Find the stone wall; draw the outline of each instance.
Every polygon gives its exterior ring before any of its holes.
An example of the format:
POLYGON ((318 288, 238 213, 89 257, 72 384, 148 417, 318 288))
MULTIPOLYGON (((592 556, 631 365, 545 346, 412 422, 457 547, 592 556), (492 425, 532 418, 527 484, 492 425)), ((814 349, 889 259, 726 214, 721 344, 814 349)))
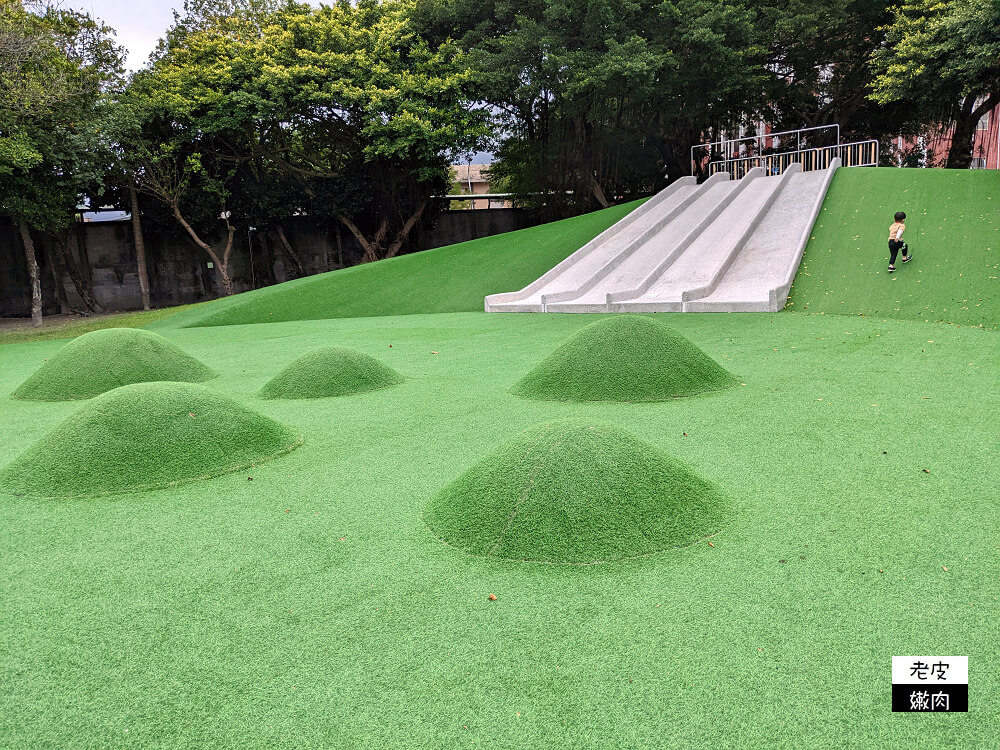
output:
MULTIPOLYGON (((78 223, 71 232, 67 246, 86 280, 91 283, 96 300, 107 310, 142 309, 131 221, 78 223)), ((145 240, 152 307, 162 307, 190 303, 220 297, 223 289, 217 271, 208 267, 209 257, 183 234, 146 232, 145 240)), ((438 214, 432 227, 419 227, 409 244, 414 252, 524 228, 530 223, 525 214, 517 209, 497 209, 488 211, 455 211, 438 214)), ((287 236, 307 276, 355 264, 362 256, 361 248, 350 233, 338 225, 317 225, 307 217, 296 217, 287 228, 287 236)), ((257 232, 236 234, 229 268, 237 292, 285 281, 298 275, 294 263, 274 239, 257 232)), ((0 317, 30 316, 30 290, 26 263, 19 235, 14 227, 0 222, 0 317)), ((86 309, 49 236, 33 233, 42 280, 44 315, 86 309), (56 283, 56 277, 62 278, 61 291, 56 283)))

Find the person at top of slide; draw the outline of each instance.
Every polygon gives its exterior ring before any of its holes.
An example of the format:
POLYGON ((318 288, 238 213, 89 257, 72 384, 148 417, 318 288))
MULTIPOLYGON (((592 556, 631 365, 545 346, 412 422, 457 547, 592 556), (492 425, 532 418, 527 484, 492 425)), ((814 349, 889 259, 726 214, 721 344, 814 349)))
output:
POLYGON ((894 222, 890 227, 889 232, 888 245, 890 253, 888 272, 892 274, 895 270, 895 263, 898 252, 902 249, 902 263, 908 262, 912 259, 912 255, 909 251, 907 243, 903 242, 902 238, 905 227, 906 214, 902 211, 894 213, 894 222))

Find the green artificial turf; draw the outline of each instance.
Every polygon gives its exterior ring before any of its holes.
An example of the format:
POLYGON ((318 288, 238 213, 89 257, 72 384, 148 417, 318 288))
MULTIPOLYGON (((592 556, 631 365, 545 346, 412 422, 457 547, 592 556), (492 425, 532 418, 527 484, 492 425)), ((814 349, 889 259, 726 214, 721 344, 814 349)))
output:
POLYGON ((9 465, 0 474, 0 491, 36 497, 87 497, 152 489, 213 477, 257 464, 296 448, 302 438, 283 425, 240 404, 229 396, 193 384, 157 382, 127 385, 100 396, 71 415, 9 465))
POLYGON ((303 399, 342 396, 398 385, 405 380, 399 374, 369 355, 355 350, 341 347, 324 347, 301 356, 290 364, 263 387, 258 394, 261 398, 303 399))
MULTIPOLYGON (((0 491, 0 748, 148 747, 191 748, 818 748, 995 748, 1000 729, 1000 553, 997 548, 1000 332, 899 317, 907 308, 877 316, 794 313, 805 302, 799 276, 793 310, 778 314, 656 315, 741 381, 708 397, 646 403, 545 401, 514 397, 509 388, 582 328, 607 316, 456 313, 299 321, 220 328, 181 328, 240 299, 221 301, 153 323, 157 331, 219 373, 211 389, 303 434, 300 449, 247 470, 149 492, 45 501, 0 491), (597 565, 544 565, 468 555, 435 539, 420 514, 453 481, 531 426, 564 419, 611 425, 676 458, 725 493, 739 508, 713 537, 679 549, 597 565), (407 378, 397 386, 328 400, 259 400, 253 395, 292 360, 333 342, 369 354, 407 378), (970 713, 933 716, 891 713, 891 655, 968 655, 970 713)), ((0 399, 0 468, 8 466, 80 408, 81 404, 0 399)), ((41 340, 1 348, 0 393, 9 393, 61 347, 41 340)), ((907 233, 917 255, 892 284, 920 278, 920 234, 910 220, 907 233)), ((423 284, 404 309, 443 304, 437 287, 423 284)), ((384 293, 404 297, 405 277, 389 274, 384 293)), ((100 441, 80 436, 80 451, 102 456, 100 441)), ((837 293, 866 293, 862 282, 837 293)))
MULTIPOLYGON (((295 429, 306 441, 294 452, 248 470, 153 492, 50 501, 0 492, 0 747, 684 748, 992 748, 1000 714, 1000 554, 996 548, 999 333, 978 328, 787 313, 670 315, 671 326, 746 383, 710 396, 655 403, 533 401, 510 395, 509 386, 594 317, 579 315, 443 314, 159 331, 221 374, 210 387, 295 429), (467 555, 436 540, 420 513, 445 486, 527 428, 566 417, 614 426, 682 461, 733 499, 740 510, 709 540, 649 556, 590 566, 529 564, 467 555), (292 359, 333 342, 373 355, 407 378, 397 387, 332 399, 255 401, 254 394, 292 359), (970 713, 918 717, 890 712, 890 663, 893 654, 969 655, 970 713)), ((0 399, 0 467, 42 438, 81 405, 0 399)), ((8 392, 60 344, 41 342, 3 347, 0 388, 8 392)))
POLYGON ((0 330, 0 345, 14 343, 59 339, 71 339, 92 331, 108 328, 134 328, 143 327, 164 320, 177 313, 192 310, 205 303, 192 304, 152 310, 102 314, 89 317, 79 318, 62 316, 44 317, 42 327, 34 327, 27 321, 8 330, 0 330))
MULTIPOLYGON (((654 748, 992 748, 1000 714, 1000 556, 996 548, 999 335, 973 327, 787 313, 670 315, 671 326, 747 383, 706 397, 636 404, 535 401, 512 396, 509 386, 594 317, 463 313, 159 331, 220 373, 211 389, 245 403, 293 358, 334 342, 376 356, 408 379, 396 387, 334 399, 253 401, 254 407, 305 436, 302 448, 247 471, 148 493, 53 501, 0 494, 0 747, 63 747, 654 748), (420 513, 445 486, 530 426, 565 417, 610 424, 682 461, 733 499, 740 509, 711 540, 650 556, 590 566, 528 564, 473 556, 439 543, 420 513), (890 712, 890 662, 893 654, 962 654, 970 658, 970 713, 916 717, 890 712)), ((0 465, 7 465, 81 405, 0 399, 0 465)), ((6 346, 0 364, 0 387, 8 393, 58 342, 6 346)))
POLYGON ((423 513, 424 520, 439 539, 473 555, 528 561, 587 564, 628 558, 686 545, 719 531, 727 517, 728 503, 720 489, 668 454, 615 427, 574 419, 550 421, 530 428, 477 463, 438 494, 423 513))
POLYGON ((512 393, 529 398, 562 401, 611 401, 638 402, 661 401, 735 386, 736 379, 696 346, 669 327, 649 317, 634 315, 617 315, 594 323, 584 328, 548 356, 512 388, 512 393))
POLYGON ((199 327, 332 318, 483 310, 485 296, 499 291, 512 291, 524 287, 641 204, 636 201, 562 221, 339 270, 239 295, 206 309, 207 315, 199 315, 191 324, 199 327))
POLYGON ((160 381, 201 382, 217 376, 214 372, 164 337, 149 331, 125 328, 110 328, 87 333, 65 345, 11 394, 12 398, 34 401, 59 401, 87 399, 126 384, 160 381))
POLYGON ((791 291, 789 308, 816 313, 854 315, 951 323, 996 328, 1000 322, 1000 171, 988 170, 896 169, 840 169, 836 174, 815 225, 791 291), (907 213, 905 237, 914 259, 905 265, 897 259, 897 272, 888 274, 888 231, 896 211, 907 213))

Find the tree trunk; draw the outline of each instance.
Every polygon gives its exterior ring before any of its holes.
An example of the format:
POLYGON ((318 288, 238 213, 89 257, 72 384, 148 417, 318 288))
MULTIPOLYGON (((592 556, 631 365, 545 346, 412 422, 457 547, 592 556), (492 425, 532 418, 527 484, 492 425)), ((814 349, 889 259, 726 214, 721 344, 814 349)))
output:
POLYGON ((207 253, 211 259, 222 280, 224 291, 227 296, 232 294, 232 280, 228 273, 228 263, 233 243, 235 228, 228 224, 227 218, 228 237, 227 244, 221 261, 214 249, 207 243, 203 241, 191 226, 183 217, 176 202, 171 204, 173 214, 195 243, 207 253))
POLYGON ((131 215, 134 243, 136 251, 138 278, 143 306, 144 310, 151 310, 148 275, 144 239, 139 212, 138 193, 133 184, 129 189, 131 204, 131 215))
POLYGON ((103 312, 103 309, 94 296, 92 288, 86 284, 82 276, 79 265, 68 251, 68 241, 63 241, 61 237, 55 236, 54 243, 71 278, 77 292, 90 311, 95 312, 103 312))
POLYGON ((956 122, 946 163, 946 167, 950 169, 968 169, 972 164, 974 140, 978 118, 975 122, 968 118, 964 118, 956 122))
POLYGON ((23 242, 30 280, 32 295, 31 313, 33 326, 42 326, 42 301, 39 268, 36 258, 34 244, 30 234, 30 228, 26 221, 22 220, 19 223, 19 231, 23 242))
POLYGON ((946 168, 965 169, 971 167, 978 123, 981 118, 1000 104, 1000 90, 987 97, 980 106, 975 107, 976 95, 970 94, 965 97, 955 119, 955 127, 946 164, 946 168))
POLYGON ((293 263, 295 267, 298 277, 302 277, 306 275, 299 259, 287 237, 282 226, 278 224, 275 229, 275 234, 286 253, 293 263))
POLYGON ((429 200, 424 198, 413 213, 406 221, 393 240, 388 243, 389 227, 388 218, 383 218, 372 240, 369 240, 350 218, 338 213, 338 218, 351 232, 364 250, 364 256, 361 262, 368 262, 395 257, 427 207, 429 200))
POLYGON ((63 281, 64 277, 63 270, 59 260, 58 253, 49 247, 45 252, 50 273, 53 282, 56 298, 60 308, 60 314, 67 314, 70 310, 69 303, 63 281))

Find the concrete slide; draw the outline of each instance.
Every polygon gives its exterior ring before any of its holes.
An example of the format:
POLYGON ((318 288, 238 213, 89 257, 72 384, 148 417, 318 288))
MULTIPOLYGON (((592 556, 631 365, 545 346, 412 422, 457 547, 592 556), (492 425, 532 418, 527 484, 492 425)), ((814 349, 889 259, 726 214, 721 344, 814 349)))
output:
POLYGON ((839 160, 826 170, 804 173, 796 164, 779 176, 767 177, 759 167, 737 182, 722 172, 698 186, 693 178, 681 178, 521 291, 489 295, 485 302, 486 312, 646 312, 777 311, 783 307, 809 235, 839 160))

